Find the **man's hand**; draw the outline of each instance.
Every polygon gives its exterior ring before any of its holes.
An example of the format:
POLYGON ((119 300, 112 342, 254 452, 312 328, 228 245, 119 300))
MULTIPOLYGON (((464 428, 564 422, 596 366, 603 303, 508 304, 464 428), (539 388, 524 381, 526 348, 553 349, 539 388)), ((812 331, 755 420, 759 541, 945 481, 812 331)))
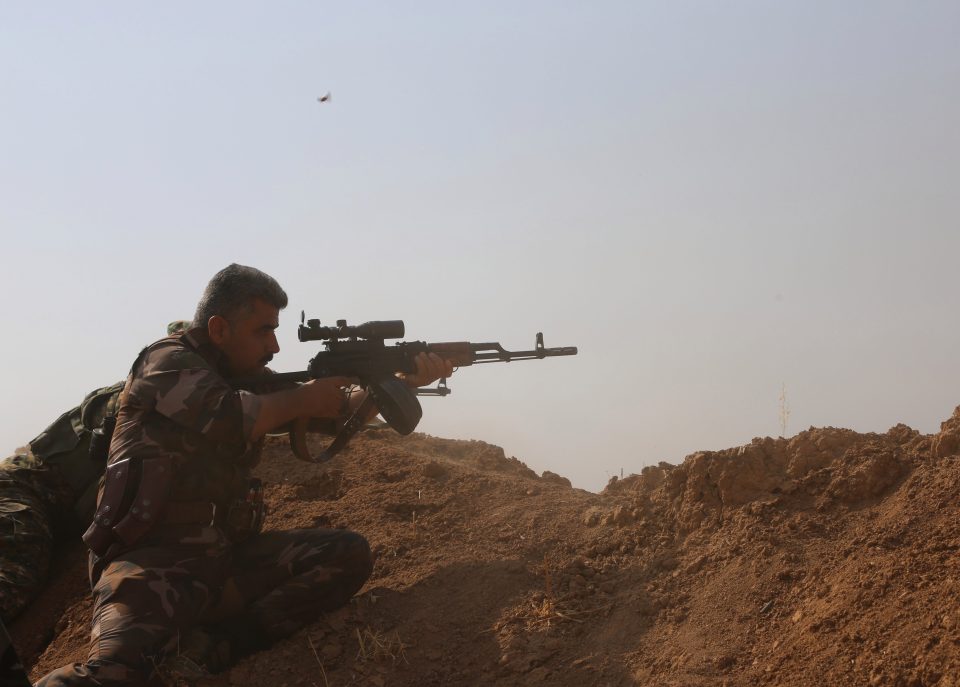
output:
POLYGON ((346 414, 348 410, 347 404, 348 400, 344 387, 349 387, 357 381, 346 377, 330 377, 311 380, 301 385, 299 389, 300 397, 300 412, 298 413, 301 417, 336 418, 346 414))
POLYGON ((419 353, 415 359, 417 369, 416 373, 398 373, 398 377, 411 388, 416 388, 429 385, 442 378, 447 378, 453 374, 453 366, 451 362, 432 352, 428 353, 419 353))
POLYGON ((343 388, 352 385, 355 381, 346 377, 332 377, 309 381, 295 388, 259 396, 259 411, 251 429, 250 440, 257 440, 266 433, 285 425, 294 420, 312 418, 338 418, 350 411, 347 395, 343 388))
MULTIPOLYGON (((261 407, 251 432, 251 438, 255 440, 267 432, 298 418, 331 418, 338 419, 355 412, 366 397, 366 393, 353 393, 349 395, 344 389, 358 382, 354 379, 345 377, 329 377, 309 381, 293 389, 260 396, 261 407)), ((413 373, 398 373, 397 377, 412 389, 431 384, 439 379, 452 376, 453 366, 451 362, 432 352, 418 354, 415 360, 417 370, 413 373)), ((373 406, 367 419, 374 417, 378 411, 373 406)))

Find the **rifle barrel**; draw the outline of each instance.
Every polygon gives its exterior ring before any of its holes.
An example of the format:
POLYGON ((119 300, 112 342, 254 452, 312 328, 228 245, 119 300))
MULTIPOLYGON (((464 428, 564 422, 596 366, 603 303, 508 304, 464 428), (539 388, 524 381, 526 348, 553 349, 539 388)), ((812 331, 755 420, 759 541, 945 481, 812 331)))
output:
POLYGON ((545 348, 527 351, 510 351, 502 350, 482 353, 480 352, 476 353, 474 359, 474 364, 497 362, 507 362, 523 360, 542 359, 548 357, 553 357, 577 355, 578 351, 577 347, 557 347, 555 348, 545 348))

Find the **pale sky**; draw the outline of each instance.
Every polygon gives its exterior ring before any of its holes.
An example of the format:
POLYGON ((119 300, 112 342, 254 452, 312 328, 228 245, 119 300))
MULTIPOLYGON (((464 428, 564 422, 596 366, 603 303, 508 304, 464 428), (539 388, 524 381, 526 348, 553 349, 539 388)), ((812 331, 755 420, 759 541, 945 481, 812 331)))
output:
POLYGON ((778 396, 784 385, 791 412, 786 434, 826 425, 881 432, 899 422, 932 433, 960 401, 957 309, 960 201, 960 2, 665 2, 360 3, 276 2, 27 2, 0 4, 0 220, 5 291, 0 450, 20 447, 92 389, 122 378, 139 349, 162 334, 167 321, 190 316, 209 276, 232 261, 254 265, 277 277, 291 298, 282 316, 277 370, 303 369, 318 345, 296 342, 300 309, 325 322, 405 319, 408 340, 498 340, 508 348, 530 348, 541 330, 548 346, 579 345, 579 357, 462 369, 450 381, 451 397, 425 400, 422 432, 490 441, 540 471, 553 470, 594 491, 612 475, 780 433, 778 396))

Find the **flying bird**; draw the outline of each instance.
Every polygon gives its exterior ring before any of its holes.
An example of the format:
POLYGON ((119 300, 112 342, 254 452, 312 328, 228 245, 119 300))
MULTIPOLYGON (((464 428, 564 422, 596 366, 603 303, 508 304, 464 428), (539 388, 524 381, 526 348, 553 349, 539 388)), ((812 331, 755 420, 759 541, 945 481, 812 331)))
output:
POLYGON ((324 95, 317 98, 318 102, 323 103, 328 102, 330 101, 332 96, 330 92, 328 92, 324 94, 324 95))

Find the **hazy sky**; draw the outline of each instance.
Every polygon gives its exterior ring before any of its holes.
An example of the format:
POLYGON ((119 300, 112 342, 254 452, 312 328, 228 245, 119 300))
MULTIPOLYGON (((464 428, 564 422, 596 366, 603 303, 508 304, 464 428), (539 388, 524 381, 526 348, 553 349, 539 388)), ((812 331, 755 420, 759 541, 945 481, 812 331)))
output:
POLYGON ((140 347, 159 337, 169 320, 190 316, 209 276, 234 260, 274 274, 291 297, 282 316, 276 370, 302 369, 317 346, 295 341, 300 309, 323 320, 405 319, 409 340, 500 340, 507 348, 529 348, 541 330, 548 346, 578 345, 579 357, 462 369, 451 380, 451 397, 424 400, 423 432, 495 442, 536 469, 560 472, 582 487, 599 490, 611 475, 780 432, 778 395, 785 384, 791 434, 815 424, 882 432, 900 421, 929 433, 960 403, 957 300, 960 245, 960 2, 631 2, 394 3, 232 2, 3 3, 0 7, 0 210, 5 326, 0 448, 23 445, 89 390, 122 378, 140 347))

